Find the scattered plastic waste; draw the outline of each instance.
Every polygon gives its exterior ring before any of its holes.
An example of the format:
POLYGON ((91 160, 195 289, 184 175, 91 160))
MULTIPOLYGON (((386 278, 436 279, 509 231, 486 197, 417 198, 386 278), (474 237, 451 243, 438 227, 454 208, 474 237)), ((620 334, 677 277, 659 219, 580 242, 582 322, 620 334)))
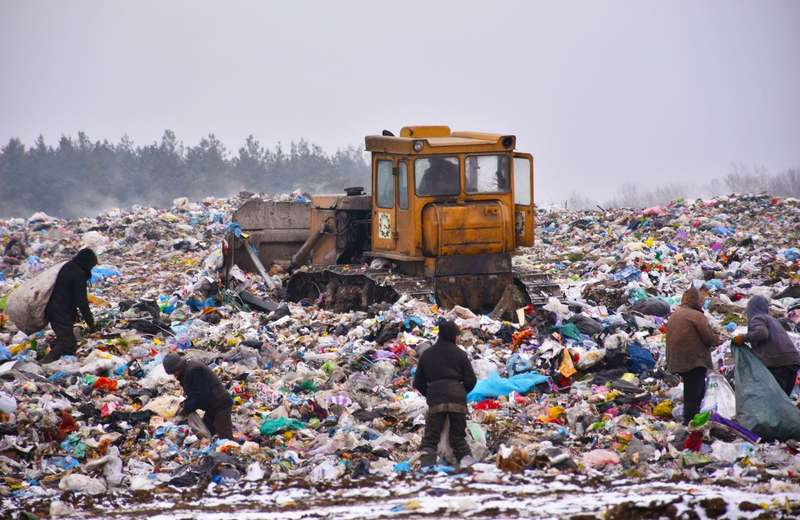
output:
MULTIPOLYGON (((701 413, 686 428, 680 422, 683 408, 681 378, 665 370, 665 323, 691 283, 709 290, 706 313, 712 326, 728 337, 746 332, 746 302, 755 294, 769 295, 775 312, 796 342, 800 328, 797 228, 800 205, 796 200, 756 196, 729 196, 706 201, 680 201, 644 210, 573 211, 537 209, 537 245, 512 259, 518 266, 552 273, 564 293, 540 308, 521 308, 510 323, 460 307, 448 309, 410 298, 372 306, 368 312, 332 312, 312 301, 284 302, 261 275, 230 269, 235 284, 264 301, 277 301, 274 311, 253 307, 222 283, 226 238, 243 233, 229 216, 243 199, 176 200, 170 209, 113 210, 91 219, 68 221, 44 216, 0 221, 0 236, 24 236, 25 255, 0 267, 0 308, 12 291, 89 243, 98 249, 101 265, 93 269, 89 295, 98 330, 79 329, 79 352, 44 366, 38 362, 54 339, 49 328, 27 336, 6 313, 0 315, 0 497, 2 510, 29 510, 46 498, 51 516, 81 516, 81 502, 61 497, 64 492, 114 496, 113 505, 132 495, 217 486, 211 495, 243 485, 321 487, 346 496, 340 488, 364 481, 376 495, 404 483, 436 482, 423 488, 426 498, 441 497, 458 517, 505 514, 504 510, 480 510, 480 500, 451 496, 449 482, 501 486, 547 475, 546 482, 574 479, 576 489, 601 483, 676 482, 682 489, 720 483, 727 489, 798 495, 796 475, 800 473, 798 392, 787 398, 749 350, 725 343, 714 351, 701 413), (462 463, 444 458, 424 472, 417 458, 428 405, 410 385, 420 353, 435 342, 440 318, 455 319, 463 331, 460 340, 480 380, 468 397, 467 440, 474 460, 462 463), (202 411, 184 414, 181 384, 163 370, 163 356, 176 352, 209 365, 232 396, 233 440, 223 441, 210 435, 211 422, 202 411)), ((424 499, 403 498, 391 504, 400 513, 442 515, 424 499)), ((296 506, 306 495, 289 493, 269 502, 277 507, 296 506)), ((270 280, 285 282, 287 274, 280 266, 267 267, 270 280)), ((299 192, 285 200, 306 200, 299 192)))

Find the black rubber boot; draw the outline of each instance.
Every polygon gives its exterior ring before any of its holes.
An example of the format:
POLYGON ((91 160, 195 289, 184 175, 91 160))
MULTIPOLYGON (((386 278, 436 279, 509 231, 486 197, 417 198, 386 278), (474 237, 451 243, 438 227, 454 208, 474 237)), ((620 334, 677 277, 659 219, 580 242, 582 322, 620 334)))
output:
POLYGON ((435 465, 437 460, 437 456, 436 453, 427 452, 423 452, 419 460, 422 467, 429 467, 435 465))

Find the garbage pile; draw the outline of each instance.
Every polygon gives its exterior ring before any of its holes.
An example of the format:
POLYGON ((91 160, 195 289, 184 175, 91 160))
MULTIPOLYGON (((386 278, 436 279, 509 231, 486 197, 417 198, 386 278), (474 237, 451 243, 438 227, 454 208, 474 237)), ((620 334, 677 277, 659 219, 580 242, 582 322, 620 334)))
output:
MULTIPOLYGON (((273 311, 251 306, 219 282, 231 213, 242 199, 176 200, 170 210, 140 207, 67 222, 42 214, 0 222, 3 256, 0 271, 0 309, 13 287, 87 246, 96 250, 101 263, 93 271, 89 298, 100 330, 82 335, 78 354, 40 365, 52 332, 24 335, 0 314, 0 494, 3 510, 29 510, 54 516, 74 513, 78 494, 138 497, 134 492, 165 493, 262 482, 275 486, 351 485, 359 480, 388 487, 393 479, 419 479, 418 448, 425 420, 426 400, 410 387, 419 353, 436 340, 440 319, 453 319, 462 329, 461 341, 480 381, 469 395, 468 441, 477 464, 460 470, 444 445, 433 475, 459 474, 470 483, 500 483, 510 474, 580 475, 605 480, 716 482, 769 493, 800 493, 800 442, 761 439, 735 421, 735 404, 725 400, 729 393, 714 391, 733 382, 733 355, 728 341, 712 354, 719 373, 712 373, 702 412, 685 428, 681 423, 681 379, 665 371, 665 322, 690 284, 701 283, 710 293, 705 313, 726 338, 746 331, 745 305, 753 294, 770 296, 774 311, 796 342, 800 337, 800 204, 797 200, 755 196, 732 196, 703 201, 676 201, 664 207, 599 211, 539 210, 536 247, 514 258, 514 263, 553 274, 564 292, 542 308, 523 307, 507 322, 461 308, 446 309, 407 297, 360 312, 335 313, 310 302, 279 302, 273 311), (161 359, 174 351, 212 366, 234 398, 232 441, 211 440, 176 416, 182 397, 178 382, 164 371, 161 359)), ((234 269, 232 274, 239 286, 267 301, 276 294, 270 288, 287 276, 279 268, 269 271, 270 280, 234 269)))

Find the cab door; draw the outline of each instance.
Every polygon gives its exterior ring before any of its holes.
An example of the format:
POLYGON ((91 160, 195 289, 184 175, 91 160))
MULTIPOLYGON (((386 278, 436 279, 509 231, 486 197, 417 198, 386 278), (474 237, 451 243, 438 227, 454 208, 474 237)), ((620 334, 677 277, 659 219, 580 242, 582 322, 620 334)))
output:
POLYGON ((396 247, 396 208, 395 201, 396 181, 394 173, 394 166, 392 158, 388 156, 376 154, 373 159, 373 186, 372 239, 373 249, 377 251, 393 251, 396 247))
POLYGON ((395 228, 397 232, 397 252, 409 256, 412 252, 414 234, 412 226, 413 226, 412 212, 410 208, 409 185, 409 175, 408 160, 405 158, 398 158, 395 167, 395 175, 397 179, 396 192, 396 223, 395 228))
POLYGON ((513 159, 514 183, 514 198, 515 206, 514 217, 516 245, 529 247, 534 245, 534 224, 533 182, 533 157, 526 153, 514 153, 513 159))

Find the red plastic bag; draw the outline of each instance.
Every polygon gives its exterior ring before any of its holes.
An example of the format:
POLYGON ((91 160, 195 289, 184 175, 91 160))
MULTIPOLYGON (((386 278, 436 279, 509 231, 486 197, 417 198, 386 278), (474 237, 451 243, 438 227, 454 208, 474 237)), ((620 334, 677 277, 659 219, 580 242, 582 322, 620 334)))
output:
POLYGON ((695 452, 699 452, 700 451, 703 439, 703 433, 700 431, 692 431, 686 438, 684 442, 684 449, 688 449, 695 452))
POLYGON ((475 409, 480 410, 491 410, 500 408, 500 404, 498 401, 491 399, 485 399, 474 405, 475 409))
POLYGON ((94 386, 97 389, 108 391, 113 391, 117 390, 118 386, 117 380, 106 377, 102 376, 104 377, 100 377, 95 381, 94 386))
POLYGON ((57 431, 56 437, 59 442, 64 440, 68 435, 78 429, 77 425, 74 419, 68 411, 62 410, 60 414, 61 422, 58 428, 58 433, 57 431))

